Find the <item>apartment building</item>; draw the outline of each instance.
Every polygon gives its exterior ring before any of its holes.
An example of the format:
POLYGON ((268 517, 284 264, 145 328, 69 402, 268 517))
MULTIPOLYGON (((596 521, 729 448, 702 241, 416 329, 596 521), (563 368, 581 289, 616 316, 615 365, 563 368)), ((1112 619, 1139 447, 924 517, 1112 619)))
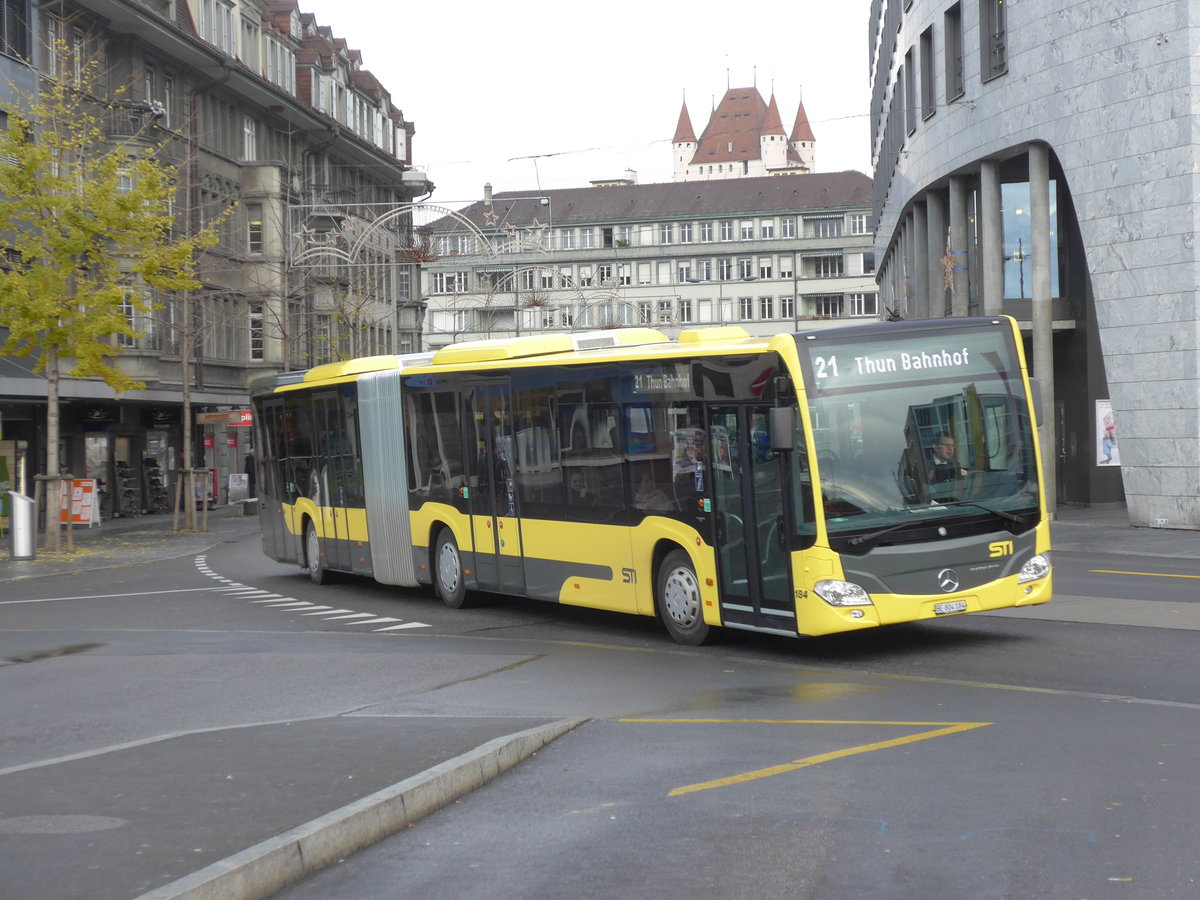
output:
POLYGON ((484 192, 483 199, 435 222, 427 233, 432 259, 424 267, 424 289, 427 301, 425 344, 429 350, 455 341, 554 330, 572 330, 651 325, 673 334, 684 328, 737 324, 753 334, 768 334, 878 317, 869 177, 849 171, 649 184, 606 182, 589 187, 538 192, 484 192))
MULTIPOLYGON (((73 0, 50 6, 19 0, 5 4, 0 51, 0 82, 30 94, 50 69, 49 47, 61 40, 77 58, 104 58, 110 87, 124 89, 123 99, 105 119, 108 138, 165 144, 185 175, 176 200, 181 230, 196 222, 221 221, 219 244, 205 253, 199 268, 203 289, 185 296, 153 295, 154 313, 128 312, 140 336, 122 339, 119 366, 147 386, 118 396, 95 379, 67 379, 63 382, 61 466, 104 483, 104 515, 137 514, 159 503, 153 484, 182 464, 182 391, 186 381, 197 412, 246 408, 248 382, 258 374, 307 367, 346 353, 402 352, 419 345, 423 311, 411 265, 400 251, 411 244, 410 218, 381 215, 432 191, 424 173, 413 167, 413 125, 350 44, 291 0, 73 0)), ((46 384, 30 359, 0 359, 0 447, 15 490, 30 492, 45 455, 46 384)), ((215 469, 218 499, 224 495, 227 473, 243 473, 250 433, 233 418, 195 428, 195 464, 215 469)), ((0 108, 9 108, 15 96, 0 87, 0 108)))

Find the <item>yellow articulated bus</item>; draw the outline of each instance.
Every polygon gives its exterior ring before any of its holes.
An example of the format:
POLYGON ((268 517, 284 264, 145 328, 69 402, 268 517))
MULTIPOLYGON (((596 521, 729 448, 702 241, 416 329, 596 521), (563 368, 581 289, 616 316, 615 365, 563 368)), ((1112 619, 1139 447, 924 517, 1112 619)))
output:
POLYGON ((659 618, 676 642, 698 645, 719 626, 793 636, 821 635, 984 610, 1046 603, 1051 597, 1050 549, 1030 384, 1015 323, 1006 316, 860 325, 752 339, 739 327, 700 328, 669 339, 657 330, 634 328, 574 334, 553 333, 453 344, 428 355, 365 358, 257 380, 252 388, 259 453, 259 492, 265 553, 276 560, 299 563, 317 584, 338 571, 403 586, 429 585, 453 609, 484 591, 659 618))

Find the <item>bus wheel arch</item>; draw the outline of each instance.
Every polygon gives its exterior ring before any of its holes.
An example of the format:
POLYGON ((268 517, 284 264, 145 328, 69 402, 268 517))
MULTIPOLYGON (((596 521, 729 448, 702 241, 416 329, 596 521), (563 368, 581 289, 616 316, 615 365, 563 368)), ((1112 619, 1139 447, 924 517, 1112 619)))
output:
POLYGON ((434 592, 448 608, 457 609, 467 607, 470 603, 466 588, 466 578, 462 563, 462 558, 457 541, 450 526, 442 526, 437 532, 433 545, 434 550, 431 559, 432 579, 434 592))
POLYGON ((658 617, 673 640, 683 645, 696 646, 706 642, 713 636, 713 629, 705 622, 702 591, 695 565, 687 552, 676 545, 669 544, 655 552, 655 604, 658 617))

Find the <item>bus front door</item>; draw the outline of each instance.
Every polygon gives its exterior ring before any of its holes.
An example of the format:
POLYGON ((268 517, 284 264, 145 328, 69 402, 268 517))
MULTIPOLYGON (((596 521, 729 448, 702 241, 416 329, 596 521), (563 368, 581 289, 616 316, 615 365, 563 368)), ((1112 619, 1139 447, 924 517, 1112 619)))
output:
POLYGON ((510 386, 505 382, 487 382, 468 386, 467 399, 470 426, 467 430, 473 442, 469 449, 468 464, 474 470, 470 474, 469 504, 475 553, 475 577, 479 589, 524 595, 525 585, 514 466, 515 460, 510 386))
POLYGON ((796 633, 795 606, 792 593, 790 555, 788 551, 786 512, 786 469, 783 456, 770 450, 769 405, 716 405, 709 409, 709 458, 712 462, 712 488, 722 619, 728 625, 743 625, 791 634, 796 633))

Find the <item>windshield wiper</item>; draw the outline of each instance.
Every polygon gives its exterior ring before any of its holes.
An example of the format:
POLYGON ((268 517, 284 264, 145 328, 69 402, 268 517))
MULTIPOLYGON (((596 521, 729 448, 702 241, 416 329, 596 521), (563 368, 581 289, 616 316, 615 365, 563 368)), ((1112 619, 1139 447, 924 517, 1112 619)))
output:
MULTIPOLYGON (((926 511, 943 507, 972 506, 994 515, 1007 523, 1017 525, 1024 525, 1026 521, 1022 517, 972 501, 953 501, 951 502, 934 504, 927 506, 909 508, 914 511, 926 511)), ((847 545, 856 547, 865 544, 872 543, 889 534, 916 524, 933 524, 928 520, 911 520, 872 532, 855 536, 847 539, 847 545)))
POLYGON ((965 501, 951 501, 940 504, 943 506, 972 506, 990 513, 1011 524, 1025 525, 1025 521, 1023 517, 1005 511, 990 507, 975 501, 963 500, 965 501))

